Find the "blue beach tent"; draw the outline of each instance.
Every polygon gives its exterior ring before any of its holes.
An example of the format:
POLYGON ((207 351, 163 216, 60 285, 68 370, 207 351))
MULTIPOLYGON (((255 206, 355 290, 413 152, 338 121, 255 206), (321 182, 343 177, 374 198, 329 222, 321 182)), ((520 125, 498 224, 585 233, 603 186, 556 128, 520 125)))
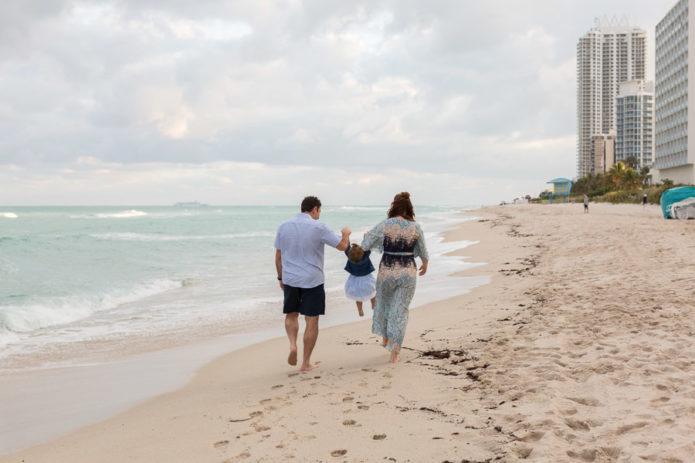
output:
POLYGON ((672 206, 675 204, 690 198, 695 198, 695 187, 685 186, 681 187, 678 187, 667 190, 661 195, 660 204, 664 218, 669 219, 674 218, 672 215, 672 206))

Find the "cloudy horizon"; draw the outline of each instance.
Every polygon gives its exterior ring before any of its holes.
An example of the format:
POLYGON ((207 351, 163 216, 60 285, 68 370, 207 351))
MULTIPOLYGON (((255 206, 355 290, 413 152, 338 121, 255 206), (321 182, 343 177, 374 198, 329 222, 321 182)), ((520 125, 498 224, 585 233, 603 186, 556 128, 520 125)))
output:
POLYGON ((649 33, 649 79, 653 79, 654 27, 676 0, 598 2, 549 0, 481 2, 463 1, 231 1, 171 2, 158 0, 82 1, 31 1, 6 4, 0 23, 0 205, 162 205, 194 200, 212 204, 294 204, 306 194, 317 194, 325 204, 380 204, 390 200, 395 192, 409 190, 416 204, 469 205, 488 204, 528 194, 537 195, 551 178, 576 176, 576 43, 598 16, 626 16, 649 33))

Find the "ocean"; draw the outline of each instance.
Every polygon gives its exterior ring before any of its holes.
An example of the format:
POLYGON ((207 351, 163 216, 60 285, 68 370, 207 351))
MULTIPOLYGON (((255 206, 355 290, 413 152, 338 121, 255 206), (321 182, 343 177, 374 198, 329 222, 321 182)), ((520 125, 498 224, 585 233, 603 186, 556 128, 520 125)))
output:
MULTIPOLYGON (((202 207, 5 207, 0 207, 0 370, 22 370, 93 361, 105 357, 174 346, 219 335, 259 331, 282 324, 281 295, 274 266, 274 237, 278 225, 298 212, 298 206, 202 207)), ((443 243, 441 233, 468 217, 455 213, 467 207, 417 207, 417 220, 423 227, 431 257, 428 275, 419 280, 414 306, 460 293, 481 281, 448 276, 473 265, 446 253, 470 243, 443 243)), ((359 320, 354 304, 344 298, 343 287, 346 278, 344 253, 326 249, 327 317, 322 326, 359 320)), ((385 207, 324 206, 320 219, 337 231, 346 225, 353 229, 353 242, 361 241, 362 234, 385 217, 385 207)), ((378 266, 379 254, 372 255, 373 263, 378 266)))

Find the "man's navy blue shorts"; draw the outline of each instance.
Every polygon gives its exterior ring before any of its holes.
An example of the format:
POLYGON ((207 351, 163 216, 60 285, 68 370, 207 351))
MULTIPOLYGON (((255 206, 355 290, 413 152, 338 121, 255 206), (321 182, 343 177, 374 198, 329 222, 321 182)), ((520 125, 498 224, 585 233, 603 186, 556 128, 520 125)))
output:
POLYGON ((284 298, 283 313, 287 314, 291 313, 298 312, 302 315, 309 316, 325 315, 325 296, 324 285, 322 284, 313 288, 299 288, 284 284, 284 298))

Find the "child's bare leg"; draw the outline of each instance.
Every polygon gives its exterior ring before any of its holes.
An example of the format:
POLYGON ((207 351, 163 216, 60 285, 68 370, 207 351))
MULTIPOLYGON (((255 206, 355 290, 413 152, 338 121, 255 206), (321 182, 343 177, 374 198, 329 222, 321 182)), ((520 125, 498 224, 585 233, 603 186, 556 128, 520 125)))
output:
POLYGON ((364 316, 363 308, 362 307, 363 303, 360 301, 356 301, 356 303, 358 311, 360 317, 364 316))
POLYGON ((371 305, 373 311, 375 306, 376 301, 376 297, 373 297, 371 300, 371 305))

